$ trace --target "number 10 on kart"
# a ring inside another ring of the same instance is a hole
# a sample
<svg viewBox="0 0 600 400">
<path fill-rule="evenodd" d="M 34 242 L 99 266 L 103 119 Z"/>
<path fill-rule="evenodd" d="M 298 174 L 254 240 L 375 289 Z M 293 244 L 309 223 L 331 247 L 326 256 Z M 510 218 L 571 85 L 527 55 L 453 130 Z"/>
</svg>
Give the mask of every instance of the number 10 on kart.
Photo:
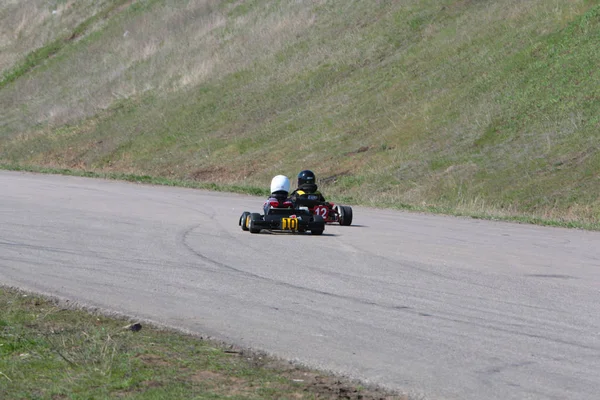
<svg viewBox="0 0 600 400">
<path fill-rule="evenodd" d="M 282 228 L 280 229 L 287 230 L 291 230 L 293 231 L 298 230 L 298 220 L 295 218 L 282 218 Z"/>
</svg>

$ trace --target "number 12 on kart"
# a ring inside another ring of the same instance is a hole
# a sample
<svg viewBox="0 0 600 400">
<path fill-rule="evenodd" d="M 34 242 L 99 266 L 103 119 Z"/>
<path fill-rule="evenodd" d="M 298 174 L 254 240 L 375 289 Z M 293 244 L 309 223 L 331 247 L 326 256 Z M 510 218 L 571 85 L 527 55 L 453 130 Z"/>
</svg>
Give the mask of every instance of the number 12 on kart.
<svg viewBox="0 0 600 400">
<path fill-rule="evenodd" d="M 323 219 L 327 220 L 328 216 L 328 208 L 324 205 L 317 205 L 313 210 L 314 214 L 323 217 Z"/>
<path fill-rule="evenodd" d="M 298 220 L 295 218 L 282 218 L 282 223 L 281 221 L 283 231 L 284 230 L 290 230 L 294 231 L 298 230 Z"/>
</svg>

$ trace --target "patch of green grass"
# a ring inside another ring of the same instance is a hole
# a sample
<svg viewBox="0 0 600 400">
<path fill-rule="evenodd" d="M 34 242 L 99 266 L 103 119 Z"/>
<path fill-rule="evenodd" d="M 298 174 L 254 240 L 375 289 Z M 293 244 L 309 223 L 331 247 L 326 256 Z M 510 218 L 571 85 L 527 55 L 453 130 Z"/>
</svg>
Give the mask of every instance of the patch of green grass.
<svg viewBox="0 0 600 400">
<path fill-rule="evenodd" d="M 58 301 L 0 286 L 0 307 L 2 314 L 0 321 L 0 392 L 4 398 L 111 398 L 172 399 L 209 398 L 214 399 L 237 398 L 287 398 L 310 399 L 344 393 L 349 394 L 351 399 L 400 398 L 400 396 L 348 382 L 341 382 L 340 378 L 298 367 L 282 361 L 217 342 L 164 329 L 141 322 L 141 329 L 133 330 L 132 326 L 139 321 L 112 318 L 96 313 L 74 308 Z"/>
<path fill-rule="evenodd" d="M 14 81 L 24 75 L 35 67 L 39 65 L 44 61 L 58 52 L 63 46 L 64 41 L 61 39 L 48 44 L 34 51 L 26 56 L 24 61 L 21 64 L 9 71 L 5 72 L 0 82 L 0 89 L 6 85 Z"/>
</svg>

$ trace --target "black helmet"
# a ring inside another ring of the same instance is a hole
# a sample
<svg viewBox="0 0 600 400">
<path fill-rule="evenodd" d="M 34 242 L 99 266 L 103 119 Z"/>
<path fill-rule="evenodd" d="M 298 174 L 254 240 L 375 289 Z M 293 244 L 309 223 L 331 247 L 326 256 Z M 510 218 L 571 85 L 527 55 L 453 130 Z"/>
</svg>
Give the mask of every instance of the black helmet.
<svg viewBox="0 0 600 400">
<path fill-rule="evenodd" d="M 298 175 L 298 185 L 307 184 L 315 184 L 315 179 L 316 181 L 315 175 L 312 171 L 308 170 L 302 170 Z"/>
</svg>

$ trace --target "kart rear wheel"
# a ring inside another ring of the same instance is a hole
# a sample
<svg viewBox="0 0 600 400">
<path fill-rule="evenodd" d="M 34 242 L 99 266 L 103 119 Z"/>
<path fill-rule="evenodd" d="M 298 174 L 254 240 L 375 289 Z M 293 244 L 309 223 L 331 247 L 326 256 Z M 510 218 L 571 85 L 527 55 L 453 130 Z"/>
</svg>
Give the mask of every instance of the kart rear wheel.
<svg viewBox="0 0 600 400">
<path fill-rule="evenodd" d="M 239 221 L 239 225 L 240 225 L 242 230 L 244 231 L 248 231 L 249 229 L 249 227 L 248 226 L 250 213 L 246 211 L 244 211 L 241 216 Z"/>
<path fill-rule="evenodd" d="M 261 229 L 261 227 L 256 223 L 262 219 L 261 215 L 258 213 L 251 213 L 249 217 L 249 221 L 248 228 L 251 234 L 252 233 L 260 233 Z"/>
<path fill-rule="evenodd" d="M 339 208 L 341 212 L 340 215 L 340 225 L 346 226 L 350 226 L 352 222 L 353 216 L 352 208 L 349 206 L 340 206 Z"/>
</svg>

